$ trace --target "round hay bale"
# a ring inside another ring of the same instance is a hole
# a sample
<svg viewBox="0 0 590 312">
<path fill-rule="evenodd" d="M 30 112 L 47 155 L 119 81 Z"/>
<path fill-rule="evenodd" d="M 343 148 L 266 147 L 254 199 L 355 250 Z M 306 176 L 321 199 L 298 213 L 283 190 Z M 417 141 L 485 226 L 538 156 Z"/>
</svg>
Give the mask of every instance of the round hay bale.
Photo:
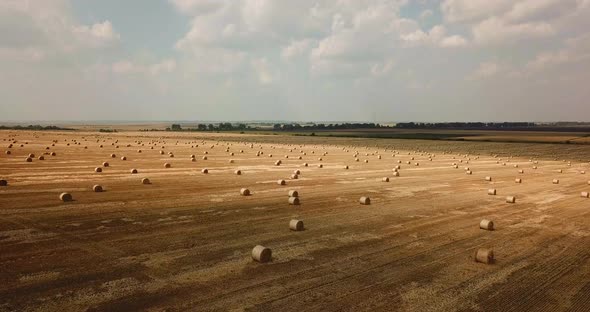
<svg viewBox="0 0 590 312">
<path fill-rule="evenodd" d="M 116 158 L 116 155 L 115 154 L 111 154 L 110 157 L 112 158 Z"/>
<path fill-rule="evenodd" d="M 233 172 L 237 175 L 241 175 L 242 174 L 241 170 L 236 170 Z"/>
<path fill-rule="evenodd" d="M 281 160 L 277 160 L 275 163 L 275 166 L 280 166 L 282 164 Z"/>
<path fill-rule="evenodd" d="M 296 174 L 292 174 L 290 178 L 293 179 L 298 179 L 298 175 Z"/>
<path fill-rule="evenodd" d="M 103 164 L 103 167 L 109 167 L 109 163 L 107 162 L 103 162 L 102 166 Z"/>
<path fill-rule="evenodd" d="M 12 152 L 8 150 L 4 153 L 6 153 L 6 155 L 10 155 L 11 153 Z"/>
<path fill-rule="evenodd" d="M 288 201 L 290 205 L 299 205 L 300 203 L 300 201 L 298 197 L 289 197 Z"/>
<path fill-rule="evenodd" d="M 290 197 L 300 197 L 297 195 L 299 195 L 297 190 L 289 190 L 288 195 Z"/>
<path fill-rule="evenodd" d="M 350 166 L 346 165 L 344 167 L 345 170 L 349 169 L 349 167 Z"/>
<path fill-rule="evenodd" d="M 517 173 L 523 174 L 524 172 L 525 171 L 521 169 L 517 171 L 519 172 Z"/>
<path fill-rule="evenodd" d="M 103 192 L 103 187 L 100 185 L 94 185 L 93 187 L 93 191 L 96 192 Z"/>
<path fill-rule="evenodd" d="M 96 167 L 94 171 L 97 173 L 101 173 L 102 172 L 102 168 L 98 167 Z"/>
<path fill-rule="evenodd" d="M 7 180 L 1 179 L 0 180 L 0 186 L 7 186 L 8 184 Z"/>
<path fill-rule="evenodd" d="M 515 183 L 522 183 L 522 179 L 518 178 L 516 178 L 515 181 Z"/>
<path fill-rule="evenodd" d="M 207 160 L 208 159 L 207 156 L 203 156 L 202 159 L 203 160 Z"/>
<path fill-rule="evenodd" d="M 308 163 L 304 163 L 303 165 L 304 167 L 308 167 L 310 165 Z"/>
<path fill-rule="evenodd" d="M 229 163 L 234 163 L 234 161 L 235 160 L 231 159 L 230 158 Z"/>
<path fill-rule="evenodd" d="M 286 185 L 286 181 L 281 179 L 277 181 L 277 184 L 280 185 Z"/>
<path fill-rule="evenodd" d="M 138 172 L 138 170 L 134 168 L 135 169 L 132 169 L 130 170 L 131 174 L 137 174 Z"/>
<path fill-rule="evenodd" d="M 559 180 L 557 179 L 553 179 L 552 182 L 554 184 L 559 184 Z"/>
<path fill-rule="evenodd" d="M 467 175 L 471 175 L 472 173 L 472 171 L 467 171 L 465 172 Z"/>
<path fill-rule="evenodd" d="M 581 197 L 588 198 L 590 197 L 590 192 L 581 192 Z"/>
<path fill-rule="evenodd" d="M 28 156 L 30 158 L 35 158 L 35 154 L 30 153 Z"/>
<path fill-rule="evenodd" d="M 151 182 L 148 178 L 144 178 L 141 180 L 142 184 L 148 185 L 146 184 L 151 184 Z"/>
<path fill-rule="evenodd" d="M 486 176 L 485 179 L 485 181 L 492 181 L 492 177 L 488 176 Z"/>
<path fill-rule="evenodd" d="M 561 173 L 563 172 L 562 169 L 560 169 L 556 172 Z"/>
<path fill-rule="evenodd" d="M 122 156 L 121 159 L 123 161 L 127 160 L 128 159 L 124 156 Z"/>
<path fill-rule="evenodd" d="M 580 174 L 585 174 L 585 171 L 580 171 Z"/>
<path fill-rule="evenodd" d="M 384 177 L 380 180 L 383 182 L 389 182 L 389 178 L 388 177 Z"/>
<path fill-rule="evenodd" d="M 304 229 L 304 224 L 302 220 L 292 219 L 291 221 L 290 219 L 289 226 L 290 230 L 295 231 L 303 231 Z"/>
<path fill-rule="evenodd" d="M 488 189 L 488 195 L 496 195 L 496 189 Z"/>
<path fill-rule="evenodd" d="M 514 196 L 507 196 L 506 199 L 506 203 L 515 203 L 516 199 L 516 197 Z"/>
<path fill-rule="evenodd" d="M 252 253 L 252 259 L 255 261 L 262 263 L 266 263 L 271 261 L 272 259 L 272 253 L 271 249 L 260 245 L 258 245 L 253 248 Z"/>
<path fill-rule="evenodd" d="M 360 204 L 365 205 L 370 205 L 371 201 L 369 197 L 364 197 L 364 196 L 359 199 Z"/>
<path fill-rule="evenodd" d="M 171 164 L 169 163 L 165 163 L 164 166 L 166 168 L 171 168 Z"/>
<path fill-rule="evenodd" d="M 293 171 L 293 175 L 294 174 L 298 175 L 301 174 L 300 170 L 297 169 Z"/>
<path fill-rule="evenodd" d="M 32 158 L 28 157 L 24 160 L 27 162 L 32 162 Z"/>
<path fill-rule="evenodd" d="M 38 157 L 38 160 L 42 160 L 41 161 L 45 160 L 44 155 L 43 157 L 42 155 Z"/>
<path fill-rule="evenodd" d="M 68 193 L 64 193 L 66 192 L 62 193 L 61 193 L 59 197 L 61 201 L 66 202 L 72 201 L 73 199 L 72 195 Z"/>
<path fill-rule="evenodd" d="M 323 168 L 323 164 L 318 164 L 318 168 Z"/>
<path fill-rule="evenodd" d="M 476 251 L 476 252 L 474 256 L 474 260 L 477 262 L 487 264 L 491 264 L 494 262 L 494 258 L 493 249 L 481 248 Z"/>
<path fill-rule="evenodd" d="M 250 196 L 251 194 L 250 190 L 246 188 L 243 188 L 240 190 L 240 194 L 243 196 Z"/>
<path fill-rule="evenodd" d="M 174 154 L 169 154 L 170 159 L 171 158 L 174 158 Z"/>
<path fill-rule="evenodd" d="M 492 231 L 495 229 L 494 222 L 490 220 L 484 219 L 482 220 L 481 220 L 479 225 L 480 229 L 482 229 Z"/>
<path fill-rule="evenodd" d="M 393 172 L 393 176 L 395 177 L 399 177 L 400 175 L 401 174 L 397 171 L 395 172 Z"/>
<path fill-rule="evenodd" d="M 205 168 L 200 171 L 204 174 L 208 174 L 209 170 L 208 172 L 208 169 Z"/>
</svg>

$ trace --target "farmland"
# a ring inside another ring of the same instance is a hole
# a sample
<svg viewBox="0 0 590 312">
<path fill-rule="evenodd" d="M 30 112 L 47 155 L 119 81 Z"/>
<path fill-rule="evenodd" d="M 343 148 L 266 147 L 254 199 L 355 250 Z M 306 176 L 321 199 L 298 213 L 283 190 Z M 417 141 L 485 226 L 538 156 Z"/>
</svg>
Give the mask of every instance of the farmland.
<svg viewBox="0 0 590 312">
<path fill-rule="evenodd" d="M 496 311 L 559 310 L 584 311 L 590 304 L 590 200 L 579 195 L 590 190 L 590 145 L 483 142 L 460 141 L 217 133 L 138 132 L 98 133 L 94 131 L 5 131 L 0 131 L 0 178 L 8 182 L 0 191 L 0 311 L 75 311 L 184 310 L 207 311 L 225 310 L 296 311 Z M 253 262 L 250 251 L 258 244 L 273 249 L 270 263 Z M 474 262 L 473 255 L 480 247 L 493 249 L 496 261 L 490 265 Z M 304 221 L 304 231 L 291 231 L 288 224 L 293 218 Z M 298 190 L 300 205 L 288 205 L 288 191 Z M 495 231 L 479 229 L 481 219 L 494 220 Z M 67 191 L 74 199 L 64 203 L 58 196 Z M 370 197 L 371 205 L 360 205 L 359 197 Z M 249 188 L 251 196 L 241 196 L 240 189 Z M 104 192 L 93 192 L 92 186 L 102 185 Z M 506 196 L 515 196 L 516 203 L 506 203 Z M 400 166 L 399 176 L 392 176 L 394 166 Z M 297 179 L 290 178 L 295 170 L 301 170 Z M 497 189 L 497 195 L 487 195 L 490 188 Z M 32 162 L 24 161 L 32 153 Z"/>
</svg>

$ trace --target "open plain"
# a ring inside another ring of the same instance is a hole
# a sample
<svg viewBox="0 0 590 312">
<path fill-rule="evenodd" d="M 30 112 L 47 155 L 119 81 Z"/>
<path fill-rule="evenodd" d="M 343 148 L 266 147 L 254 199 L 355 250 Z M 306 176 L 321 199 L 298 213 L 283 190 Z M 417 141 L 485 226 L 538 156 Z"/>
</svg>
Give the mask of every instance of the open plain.
<svg viewBox="0 0 590 312">
<path fill-rule="evenodd" d="M 590 190 L 590 146 L 433 141 L 156 132 L 123 132 L 119 133 L 0 131 L 0 179 L 7 180 L 7 186 L 0 186 L 0 311 L 122 311 L 141 310 L 248 311 L 588 311 L 590 304 L 590 199 L 580 195 Z M 251 251 L 256 244 L 272 248 L 272 262 L 262 264 L 252 260 Z M 488 264 L 474 262 L 474 254 L 479 248 L 493 248 L 496 262 Z M 291 231 L 288 224 L 293 218 L 304 221 L 304 231 Z M 289 205 L 288 191 L 298 190 L 300 205 Z M 482 219 L 494 220 L 493 232 L 478 228 Z M 65 203 L 58 198 L 65 191 L 74 199 Z M 370 197 L 371 205 L 360 205 L 359 197 Z M 240 189 L 249 188 L 251 196 L 241 196 Z M 101 185 L 104 192 L 93 192 L 93 185 Z M 507 203 L 506 196 L 515 196 L 516 203 Z M 496 189 L 496 195 L 488 195 L 488 189 Z"/>
</svg>

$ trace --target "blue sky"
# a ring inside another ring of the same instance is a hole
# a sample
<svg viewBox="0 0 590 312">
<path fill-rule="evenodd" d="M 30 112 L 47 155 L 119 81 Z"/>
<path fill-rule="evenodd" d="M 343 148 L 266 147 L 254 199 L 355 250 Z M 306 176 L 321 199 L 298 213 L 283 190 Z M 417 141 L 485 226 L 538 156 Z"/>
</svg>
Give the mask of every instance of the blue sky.
<svg viewBox="0 0 590 312">
<path fill-rule="evenodd" d="M 590 113 L 588 81 L 590 77 L 590 0 L 300 0 L 43 0 L 0 0 L 0 120 L 275 120 L 312 121 L 331 120 L 354 121 L 526 121 L 587 120 Z"/>
</svg>

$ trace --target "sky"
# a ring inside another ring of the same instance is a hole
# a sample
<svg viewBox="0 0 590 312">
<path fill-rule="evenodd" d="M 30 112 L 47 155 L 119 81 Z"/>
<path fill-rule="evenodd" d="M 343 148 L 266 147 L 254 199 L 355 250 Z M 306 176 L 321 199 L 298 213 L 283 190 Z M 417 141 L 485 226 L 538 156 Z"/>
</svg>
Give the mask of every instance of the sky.
<svg viewBox="0 0 590 312">
<path fill-rule="evenodd" d="M 177 0 L 0 0 L 0 121 L 201 120 L 369 121 L 374 122 L 401 121 L 590 121 L 590 0 Z"/>
</svg>

